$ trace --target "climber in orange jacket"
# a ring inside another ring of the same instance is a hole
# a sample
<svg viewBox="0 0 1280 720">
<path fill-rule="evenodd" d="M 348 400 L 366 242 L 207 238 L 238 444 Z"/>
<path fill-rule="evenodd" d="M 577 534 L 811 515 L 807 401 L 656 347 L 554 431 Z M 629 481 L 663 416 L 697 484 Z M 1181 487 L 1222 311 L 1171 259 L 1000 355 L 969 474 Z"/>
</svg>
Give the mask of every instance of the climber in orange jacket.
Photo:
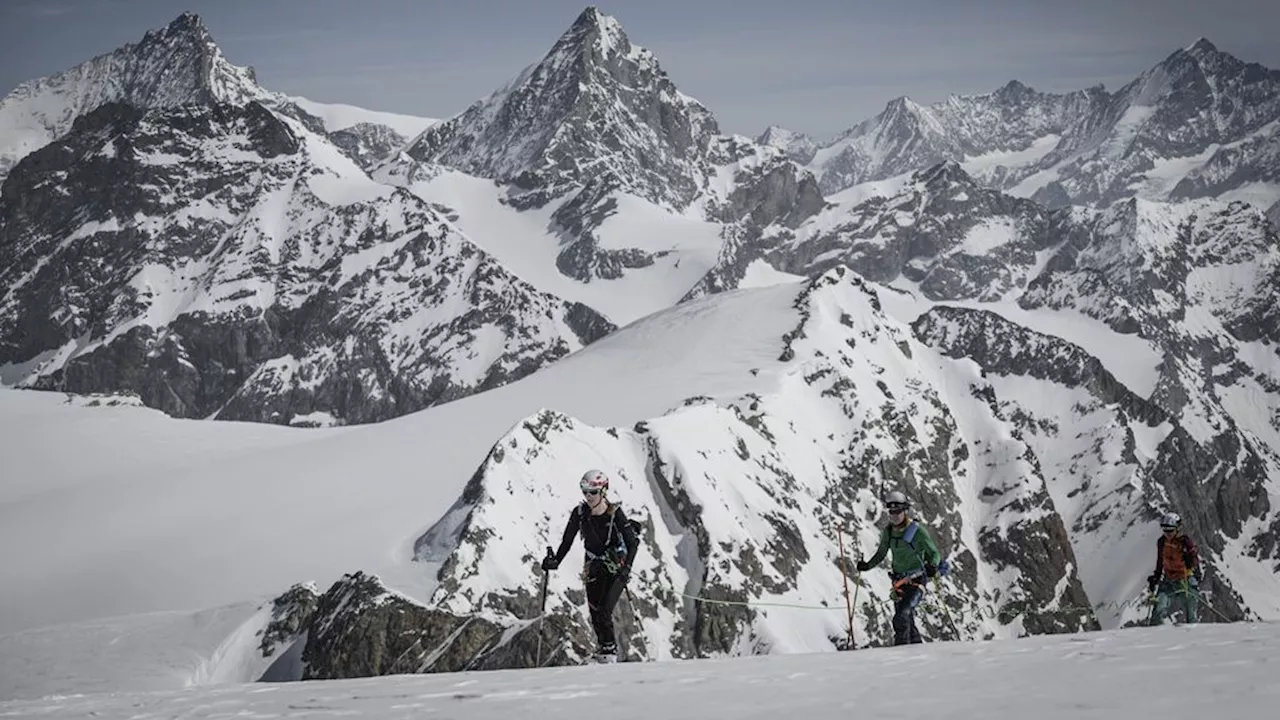
<svg viewBox="0 0 1280 720">
<path fill-rule="evenodd" d="M 1164 515 L 1161 521 L 1162 535 L 1157 541 L 1157 554 L 1155 571 L 1148 578 L 1149 591 L 1155 594 L 1155 606 L 1152 613 L 1150 625 L 1160 625 L 1168 614 L 1175 599 L 1182 599 L 1185 623 L 1194 623 L 1198 621 L 1199 583 L 1202 573 L 1198 549 L 1192 539 L 1183 533 L 1180 516 L 1171 512 Z"/>
</svg>

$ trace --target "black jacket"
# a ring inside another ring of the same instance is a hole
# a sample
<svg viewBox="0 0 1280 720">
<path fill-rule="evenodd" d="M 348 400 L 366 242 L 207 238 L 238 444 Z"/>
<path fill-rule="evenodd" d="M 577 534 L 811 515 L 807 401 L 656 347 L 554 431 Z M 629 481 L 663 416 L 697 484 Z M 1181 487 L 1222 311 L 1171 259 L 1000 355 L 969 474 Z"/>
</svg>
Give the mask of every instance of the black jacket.
<svg viewBox="0 0 1280 720">
<path fill-rule="evenodd" d="M 563 561 L 571 546 L 576 535 L 581 531 L 587 561 L 600 560 L 608 556 L 612 561 L 629 568 L 637 553 L 639 542 L 632 522 L 627 520 L 620 506 L 611 504 L 606 512 L 600 515 L 591 515 L 589 507 L 583 501 L 571 511 L 556 558 L 557 564 Z"/>
</svg>

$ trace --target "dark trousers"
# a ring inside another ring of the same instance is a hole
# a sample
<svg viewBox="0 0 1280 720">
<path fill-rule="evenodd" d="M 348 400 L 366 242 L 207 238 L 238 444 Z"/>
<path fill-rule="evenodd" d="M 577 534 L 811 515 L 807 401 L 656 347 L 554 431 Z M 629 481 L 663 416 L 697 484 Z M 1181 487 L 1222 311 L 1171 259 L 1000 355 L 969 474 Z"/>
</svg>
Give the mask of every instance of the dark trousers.
<svg viewBox="0 0 1280 720">
<path fill-rule="evenodd" d="M 625 588 L 625 582 L 617 575 L 610 573 L 603 563 L 598 561 L 590 561 L 585 569 L 585 588 L 592 626 L 602 650 L 613 650 L 616 646 L 616 642 L 613 618 L 613 611 Z"/>
<path fill-rule="evenodd" d="M 895 594 L 895 601 L 894 606 L 895 612 L 892 622 L 894 633 L 894 645 L 918 644 L 923 642 L 915 621 L 915 609 L 922 598 L 923 592 L 921 587 L 913 583 L 905 583 Z"/>
</svg>

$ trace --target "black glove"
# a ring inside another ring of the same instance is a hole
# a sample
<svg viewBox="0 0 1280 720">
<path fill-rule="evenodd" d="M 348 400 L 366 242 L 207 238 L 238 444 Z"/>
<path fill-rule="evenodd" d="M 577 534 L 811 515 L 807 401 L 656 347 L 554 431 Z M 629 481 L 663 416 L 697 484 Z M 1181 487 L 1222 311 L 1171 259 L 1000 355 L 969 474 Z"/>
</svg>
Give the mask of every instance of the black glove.
<svg viewBox="0 0 1280 720">
<path fill-rule="evenodd" d="M 556 570 L 561 562 L 553 555 L 548 555 L 543 560 L 540 567 L 545 571 Z"/>
<path fill-rule="evenodd" d="M 1155 592 L 1157 586 L 1159 581 L 1159 578 L 1157 574 L 1154 573 L 1148 577 L 1148 584 L 1149 592 Z"/>
<path fill-rule="evenodd" d="M 865 561 L 859 561 L 856 566 L 857 572 L 865 572 L 872 568 L 871 564 Z"/>
<path fill-rule="evenodd" d="M 625 585 L 629 580 L 631 572 L 630 567 L 625 565 L 618 567 L 617 576 L 621 583 Z"/>
<path fill-rule="evenodd" d="M 924 569 L 926 577 L 931 578 L 935 577 L 937 574 L 937 567 L 931 564 L 926 564 Z"/>
</svg>

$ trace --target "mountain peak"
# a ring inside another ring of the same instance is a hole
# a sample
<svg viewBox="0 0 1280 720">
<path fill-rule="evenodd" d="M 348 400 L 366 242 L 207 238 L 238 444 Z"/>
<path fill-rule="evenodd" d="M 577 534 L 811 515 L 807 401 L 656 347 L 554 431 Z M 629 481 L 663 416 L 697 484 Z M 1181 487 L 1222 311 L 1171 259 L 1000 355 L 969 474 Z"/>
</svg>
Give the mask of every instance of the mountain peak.
<svg viewBox="0 0 1280 720">
<path fill-rule="evenodd" d="M 1195 42 L 1185 48 L 1186 51 L 1193 54 L 1210 54 L 1219 52 L 1217 47 L 1204 36 L 1198 38 Z"/>
<path fill-rule="evenodd" d="M 219 51 L 201 17 L 197 14 L 190 12 L 184 12 L 163 27 L 148 30 L 138 44 L 127 47 L 147 48 L 156 43 L 190 43 L 192 47 L 203 53 L 215 54 Z"/>
<path fill-rule="evenodd" d="M 966 172 L 960 164 L 952 160 L 946 160 L 919 171 L 915 175 L 915 181 L 929 187 L 935 187 L 957 184 L 967 186 L 975 186 L 976 184 L 972 177 Z"/>
<path fill-rule="evenodd" d="M 189 11 L 185 11 L 167 25 L 167 29 L 195 29 L 204 27 L 201 17 L 197 14 Z"/>
<path fill-rule="evenodd" d="M 612 17 L 600 11 L 598 7 L 594 6 L 587 6 L 579 15 L 571 26 L 571 29 L 581 28 L 620 29 L 618 22 Z"/>
<path fill-rule="evenodd" d="M 538 191 L 539 202 L 573 186 L 612 182 L 652 201 L 683 208 L 698 191 L 700 159 L 719 129 L 711 113 L 697 101 L 679 92 L 649 51 L 630 42 L 617 20 L 588 6 L 539 63 L 528 68 L 507 85 L 451 119 L 433 126 L 408 148 L 407 155 L 417 161 L 444 165 L 467 173 L 517 185 L 524 191 Z"/>
<path fill-rule="evenodd" d="M 108 103 L 119 102 L 146 109 L 221 102 L 238 105 L 269 97 L 269 93 L 257 85 L 254 69 L 232 65 L 222 53 L 198 15 L 186 11 L 165 26 L 149 30 L 137 41 L 59 73 L 25 82 L 0 101 L 0 126 L 23 128 L 21 132 L 0 139 L 0 181 L 19 159 L 70 130 L 76 118 Z"/>
<path fill-rule="evenodd" d="M 593 50 L 606 59 L 616 54 L 620 54 L 631 59 L 643 58 L 653 63 L 652 55 L 642 48 L 633 47 L 618 20 L 602 12 L 596 6 L 589 6 L 579 14 L 571 26 L 558 40 L 547 58 L 580 56 L 591 57 Z"/>
<path fill-rule="evenodd" d="M 812 138 L 805 134 L 775 125 L 770 125 L 765 130 L 756 140 L 757 144 L 781 150 L 793 160 L 803 164 L 809 162 L 813 157 L 817 149 L 817 145 Z"/>
<path fill-rule="evenodd" d="M 909 96 L 903 95 L 891 99 L 886 105 L 886 111 L 891 110 L 903 110 L 915 112 L 922 108 L 920 105 L 914 101 Z"/>
<path fill-rule="evenodd" d="M 994 95 L 1001 98 L 1014 97 L 1021 97 L 1035 93 L 1034 89 L 1018 80 L 1014 79 L 995 91 Z"/>
</svg>

